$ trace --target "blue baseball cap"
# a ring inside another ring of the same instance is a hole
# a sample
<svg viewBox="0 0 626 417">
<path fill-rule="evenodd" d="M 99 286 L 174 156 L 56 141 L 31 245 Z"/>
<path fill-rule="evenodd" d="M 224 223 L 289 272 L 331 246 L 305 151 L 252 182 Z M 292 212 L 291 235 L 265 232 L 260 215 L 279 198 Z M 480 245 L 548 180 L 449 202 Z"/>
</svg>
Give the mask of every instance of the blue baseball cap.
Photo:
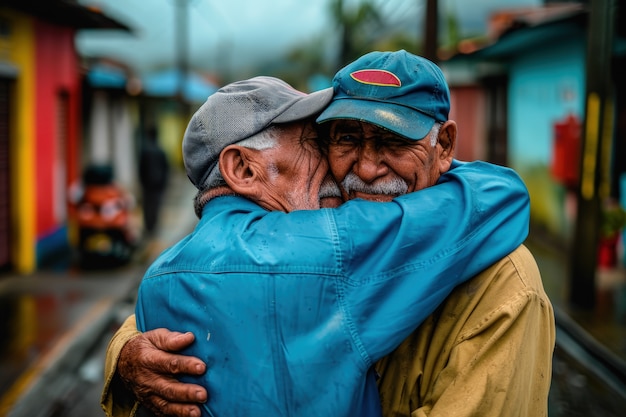
<svg viewBox="0 0 626 417">
<path fill-rule="evenodd" d="M 413 140 L 424 139 L 435 123 L 447 121 L 450 107 L 450 96 L 448 86 L 443 74 L 439 67 L 425 58 L 409 53 L 404 50 L 393 52 L 370 52 L 341 69 L 332 80 L 334 97 L 330 104 L 317 119 L 318 124 L 337 119 L 351 119 L 370 123 L 391 131 L 403 137 Z"/>
</svg>

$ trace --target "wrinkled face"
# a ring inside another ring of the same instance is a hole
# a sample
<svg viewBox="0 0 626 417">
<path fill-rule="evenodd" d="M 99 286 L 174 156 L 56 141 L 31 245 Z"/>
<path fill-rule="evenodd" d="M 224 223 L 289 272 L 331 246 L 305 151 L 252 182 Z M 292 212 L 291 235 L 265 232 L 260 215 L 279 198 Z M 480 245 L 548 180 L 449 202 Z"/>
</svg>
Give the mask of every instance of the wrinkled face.
<svg viewBox="0 0 626 417">
<path fill-rule="evenodd" d="M 338 120 L 330 122 L 329 133 L 328 158 L 331 172 L 339 185 L 344 199 L 361 198 L 376 201 L 388 201 L 397 196 L 434 185 L 438 179 L 449 167 L 452 157 L 441 144 L 437 143 L 433 146 L 429 136 L 421 140 L 412 141 L 399 136 L 389 131 L 368 123 L 352 120 Z"/>
<path fill-rule="evenodd" d="M 320 190 L 323 184 L 325 190 L 330 176 L 326 157 L 322 155 L 319 149 L 317 132 L 313 128 L 311 123 L 292 123 L 284 126 L 276 148 L 261 151 L 260 170 L 259 178 L 263 189 L 262 205 L 271 210 L 289 211 L 298 210 L 316 209 L 320 208 Z"/>
</svg>

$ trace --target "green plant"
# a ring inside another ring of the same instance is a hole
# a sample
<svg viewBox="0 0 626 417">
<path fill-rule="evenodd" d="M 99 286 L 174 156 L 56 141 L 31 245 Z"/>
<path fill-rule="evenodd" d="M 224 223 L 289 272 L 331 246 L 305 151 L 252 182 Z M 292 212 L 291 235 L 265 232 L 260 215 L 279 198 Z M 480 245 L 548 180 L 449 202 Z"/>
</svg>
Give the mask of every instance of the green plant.
<svg viewBox="0 0 626 417">
<path fill-rule="evenodd" d="M 611 206 L 603 209 L 602 214 L 601 229 L 601 233 L 603 237 L 611 237 L 618 233 L 621 230 L 626 227 L 626 211 L 620 206 Z"/>
</svg>

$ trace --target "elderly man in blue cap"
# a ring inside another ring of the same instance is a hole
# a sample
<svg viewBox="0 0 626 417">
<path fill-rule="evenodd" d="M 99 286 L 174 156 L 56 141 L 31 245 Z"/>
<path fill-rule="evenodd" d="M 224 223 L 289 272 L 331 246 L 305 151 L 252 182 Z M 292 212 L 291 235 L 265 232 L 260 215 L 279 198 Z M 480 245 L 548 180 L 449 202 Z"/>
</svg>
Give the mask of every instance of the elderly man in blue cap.
<svg viewBox="0 0 626 417">
<path fill-rule="evenodd" d="M 554 314 L 534 259 L 523 245 L 506 257 L 455 289 L 436 311 L 392 353 L 376 364 L 383 416 L 546 416 L 555 337 Z M 457 132 L 456 123 L 448 119 L 450 104 L 447 84 L 441 70 L 430 61 L 403 51 L 391 52 L 373 52 L 360 58 L 337 73 L 333 81 L 334 95 L 332 102 L 316 120 L 329 131 L 326 135 L 330 168 L 342 191 L 344 199 L 362 198 L 377 201 L 388 201 L 400 195 L 435 185 L 449 169 L 453 172 L 462 164 L 452 158 Z M 426 218 L 421 226 L 428 227 L 429 222 Z"/>
<path fill-rule="evenodd" d="M 505 415 L 505 409 L 534 393 L 537 405 L 528 405 L 519 415 L 540 415 L 526 412 L 544 408 L 542 392 L 549 385 L 549 362 L 554 339 L 551 309 L 541 285 L 539 274 L 530 254 L 521 246 L 508 257 L 500 256 L 483 265 L 465 288 L 454 292 L 435 313 L 391 355 L 377 364 L 384 415 L 471 415 Z M 339 183 L 344 199 L 360 198 L 396 204 L 404 199 L 401 195 L 440 183 L 435 190 L 449 182 L 452 173 L 482 181 L 481 170 L 491 168 L 483 163 L 475 172 L 452 158 L 456 136 L 456 124 L 448 120 L 449 98 L 445 80 L 434 64 L 403 51 L 393 53 L 374 53 L 366 55 L 340 71 L 334 78 L 334 101 L 316 120 L 328 129 L 328 153 L 331 171 Z M 212 403 L 218 410 L 224 398 L 242 403 L 242 411 L 252 407 L 258 414 L 272 409 L 272 414 L 283 415 L 305 412 L 344 415 L 378 415 L 380 407 L 371 404 L 373 380 L 363 367 L 354 363 L 344 349 L 322 350 L 329 343 L 326 334 L 314 333 L 314 339 L 298 338 L 312 365 L 325 364 L 302 373 L 291 368 L 303 351 L 267 341 L 267 335 L 263 332 L 252 337 L 262 348 L 278 349 L 284 368 L 261 358 L 259 363 L 272 364 L 271 383 L 259 390 L 254 371 L 249 375 L 243 395 L 229 376 L 216 370 L 226 368 L 246 373 L 238 362 L 232 365 L 230 356 L 211 362 L 208 373 L 217 379 L 200 384 L 209 388 Z M 424 318 L 413 309 L 382 293 L 354 310 L 357 326 L 351 329 L 361 342 L 347 351 L 364 350 L 368 360 L 376 360 L 393 349 Z M 444 211 L 440 198 L 426 199 L 435 211 L 420 203 L 418 228 L 424 233 L 449 241 L 449 245 L 430 248 L 439 254 L 430 260 L 466 251 L 467 241 L 477 237 L 475 228 L 464 237 L 456 238 L 447 233 L 451 223 L 473 223 L 486 213 L 476 207 L 463 219 Z M 181 404 L 168 404 L 169 400 L 188 402 L 206 399 L 206 392 L 194 385 L 168 384 L 173 389 L 161 404 L 161 411 L 189 415 L 199 409 Z M 528 369 L 518 372 L 510 365 L 500 377 L 491 366 L 517 360 L 519 340 L 522 335 L 544 337 L 529 350 L 540 353 L 538 358 L 527 363 Z M 370 281 L 366 276 L 379 274 L 379 256 L 365 256 L 349 263 L 359 268 L 348 272 L 350 279 Z M 202 363 L 178 357 L 180 369 L 157 369 L 157 374 L 178 371 L 195 374 L 204 370 Z M 508 389 L 521 389 L 520 394 L 503 389 L 486 400 L 483 388 L 486 381 L 504 382 L 508 379 L 514 382 Z M 380 250 L 385 246 L 367 227 L 372 221 L 351 217 L 360 224 L 357 233 L 369 237 Z M 182 334 L 176 343 L 170 338 L 160 347 L 175 350 L 189 343 L 194 336 Z M 289 395 L 275 391 L 276 374 L 283 383 L 286 369 L 289 375 Z M 534 390 L 532 372 L 548 364 L 548 369 L 541 369 L 548 378 Z M 384 205 L 379 205 L 381 213 L 366 218 L 385 224 L 389 217 Z M 148 333 L 141 339 L 131 330 L 118 338 L 118 346 L 133 336 L 145 344 Z M 460 322 L 441 315 L 441 310 L 459 313 Z M 413 273 L 401 266 L 398 271 L 402 281 Z M 386 301 L 396 305 L 392 315 L 385 313 Z M 469 371 L 479 374 L 468 384 L 463 381 Z M 444 288 L 445 280 L 437 280 L 433 288 L 438 292 Z M 451 413 L 461 405 L 468 404 L 465 414 Z M 205 358 L 204 348 L 186 352 Z M 504 358 L 501 352 L 511 341 L 510 355 Z M 227 350 L 237 352 L 245 343 L 236 343 Z M 410 228 L 411 223 L 403 219 L 399 230 Z M 103 398 L 111 406 L 111 387 Z M 385 339 L 385 348 L 374 347 L 381 342 L 373 339 Z M 386 317 L 382 329 L 375 318 Z M 162 332 L 151 341 L 159 345 L 158 338 L 168 334 Z M 513 337 L 508 337 L 503 327 L 512 329 Z M 487 407 L 474 407 L 480 401 L 491 406 Z M 495 248 L 492 242 L 482 241 L 485 246 Z M 485 176 L 493 181 L 500 173 Z M 247 403 L 261 401 L 261 408 Z M 444 227 L 435 220 L 442 215 Z M 439 347 L 446 347 L 447 351 L 433 352 Z M 112 367 L 118 358 L 112 352 Z M 400 247 L 412 244 L 399 241 Z M 310 401 L 310 393 L 319 401 Z"/>
</svg>

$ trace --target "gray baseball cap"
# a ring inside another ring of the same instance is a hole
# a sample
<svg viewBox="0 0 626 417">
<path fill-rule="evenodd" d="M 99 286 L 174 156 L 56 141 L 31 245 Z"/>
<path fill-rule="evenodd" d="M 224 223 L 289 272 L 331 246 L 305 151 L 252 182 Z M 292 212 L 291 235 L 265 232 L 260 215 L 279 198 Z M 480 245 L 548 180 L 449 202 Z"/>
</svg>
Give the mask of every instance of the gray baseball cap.
<svg viewBox="0 0 626 417">
<path fill-rule="evenodd" d="M 328 104 L 332 98 L 333 91 L 332 87 L 309 94 L 298 91 L 285 82 L 277 78 L 265 76 L 259 76 L 247 80 L 239 81 L 226 85 L 210 96 L 192 117 L 185 132 L 182 145 L 184 163 L 188 177 L 198 189 L 204 189 L 210 182 L 209 175 L 218 163 L 220 152 L 227 146 L 249 138 L 273 124 L 293 122 L 318 115 Z"/>
</svg>

